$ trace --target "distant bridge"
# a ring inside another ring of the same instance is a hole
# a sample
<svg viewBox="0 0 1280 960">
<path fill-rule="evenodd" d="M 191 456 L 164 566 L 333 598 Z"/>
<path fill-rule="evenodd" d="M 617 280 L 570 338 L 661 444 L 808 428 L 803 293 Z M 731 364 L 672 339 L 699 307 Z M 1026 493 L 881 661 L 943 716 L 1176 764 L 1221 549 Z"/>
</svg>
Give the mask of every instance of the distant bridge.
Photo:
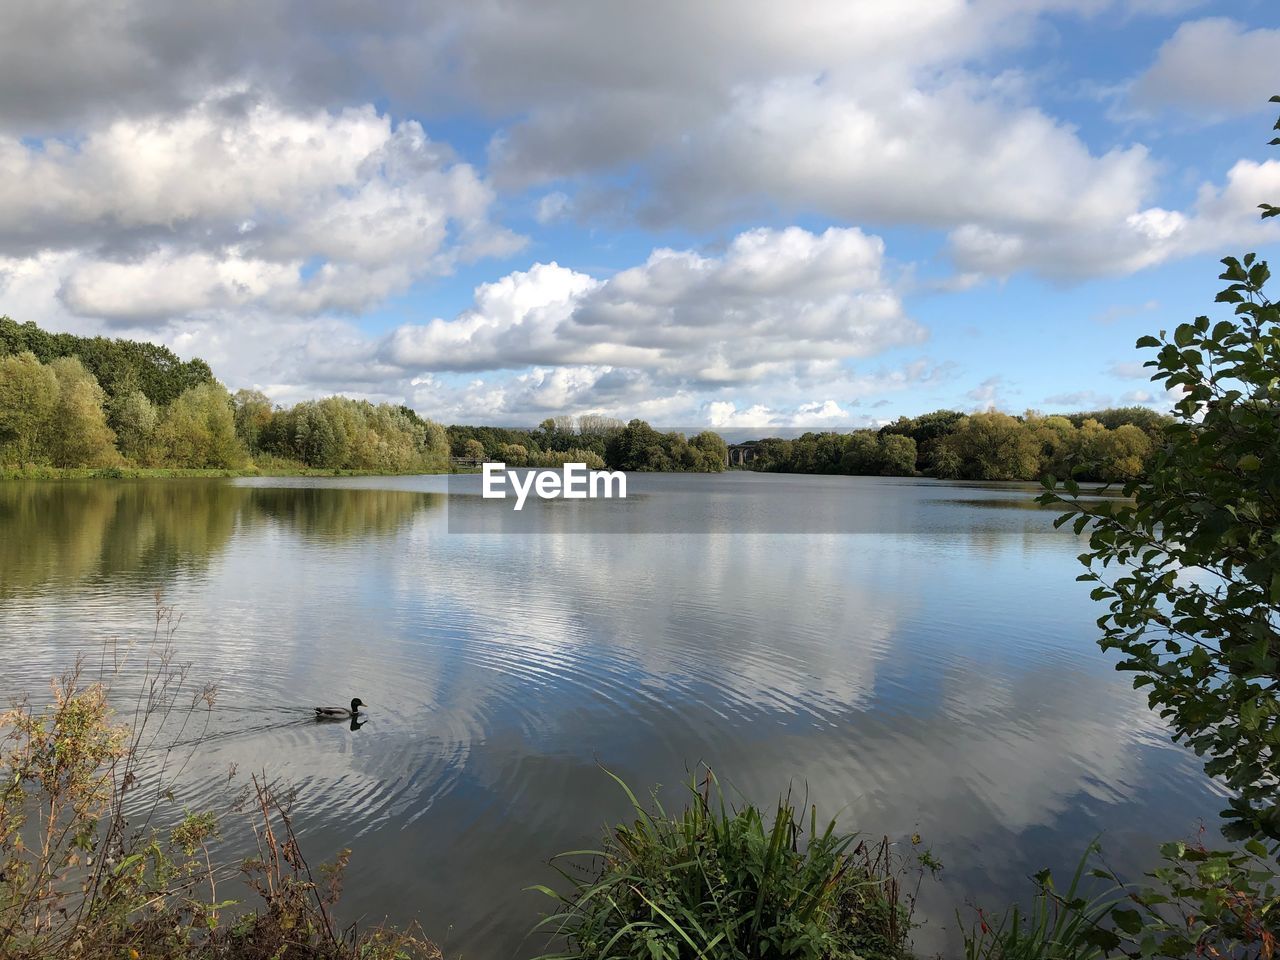
<svg viewBox="0 0 1280 960">
<path fill-rule="evenodd" d="M 759 454 L 758 444 L 755 440 L 738 444 L 731 444 L 727 446 L 727 466 L 732 467 L 745 468 L 755 460 Z"/>
</svg>

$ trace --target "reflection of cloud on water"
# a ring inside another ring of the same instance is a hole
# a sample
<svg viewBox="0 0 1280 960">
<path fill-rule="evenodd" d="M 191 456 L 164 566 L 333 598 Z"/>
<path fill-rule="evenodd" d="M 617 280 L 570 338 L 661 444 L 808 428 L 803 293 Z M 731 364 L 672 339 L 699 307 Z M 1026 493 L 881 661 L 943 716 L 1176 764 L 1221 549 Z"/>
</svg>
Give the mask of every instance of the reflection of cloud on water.
<svg viewBox="0 0 1280 960">
<path fill-rule="evenodd" d="M 24 636 L 22 671 L 69 648 L 64 639 L 148 624 L 151 583 L 162 583 L 186 617 L 178 637 L 202 676 L 223 679 L 223 705 L 341 703 L 357 695 L 371 704 L 369 725 L 357 732 L 307 723 L 267 730 L 250 714 L 218 713 L 217 728 L 235 734 L 211 743 L 177 792 L 190 805 L 223 791 L 227 765 L 268 772 L 299 787 L 300 822 L 326 853 L 359 835 L 352 909 L 401 912 L 427 904 L 472 937 L 506 923 L 525 929 L 530 907 L 518 895 L 550 853 L 591 842 L 604 819 L 622 814 L 618 793 L 594 765 L 597 759 L 639 786 L 678 782 L 686 766 L 705 760 L 750 797 L 767 801 L 792 780 L 850 824 L 897 833 L 919 827 L 969 867 L 965 889 L 1007 889 L 1036 866 L 1030 838 L 1044 836 L 1075 851 L 1118 810 L 1144 805 L 1143 826 L 1178 835 L 1188 814 L 1209 804 L 1192 761 L 1168 746 L 1160 724 L 1094 645 L 1093 609 L 1073 578 L 1075 543 L 1043 534 L 1030 510 L 958 534 L 941 521 L 916 535 L 780 536 L 450 535 L 443 514 L 408 481 L 370 482 L 317 493 L 305 483 L 234 487 L 202 517 L 187 549 L 106 551 L 121 561 L 97 581 L 29 580 L 29 594 L 0 603 L 0 631 Z M 118 543 L 171 543 L 158 509 L 114 516 Z M 142 555 L 170 558 L 133 581 Z"/>
</svg>

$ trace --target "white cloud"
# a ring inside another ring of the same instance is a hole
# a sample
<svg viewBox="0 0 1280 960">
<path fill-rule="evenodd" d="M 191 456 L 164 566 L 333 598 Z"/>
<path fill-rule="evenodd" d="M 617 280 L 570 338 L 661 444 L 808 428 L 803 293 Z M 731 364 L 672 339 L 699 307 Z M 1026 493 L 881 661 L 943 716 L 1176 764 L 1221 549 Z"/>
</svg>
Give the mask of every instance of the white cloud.
<svg viewBox="0 0 1280 960">
<path fill-rule="evenodd" d="M 1185 213 L 1154 207 L 1130 211 L 1118 210 L 1115 218 L 1054 227 L 1002 231 L 970 223 L 953 231 L 947 239 L 951 255 L 961 269 L 1003 277 L 1027 268 L 1055 278 L 1074 279 L 1102 275 L 1122 275 L 1182 257 L 1222 250 L 1227 245 L 1244 248 L 1280 241 L 1280 222 L 1259 220 L 1257 205 L 1261 198 L 1280 196 L 1280 161 L 1255 162 L 1241 159 L 1228 171 L 1225 184 L 1203 183 L 1192 207 Z"/>
<path fill-rule="evenodd" d="M 1133 84 L 1130 98 L 1137 106 L 1150 109 L 1173 108 L 1210 117 L 1258 111 L 1267 107 L 1268 97 L 1280 91 L 1280 78 L 1275 67 L 1280 61 L 1280 29 L 1259 28 L 1250 30 L 1240 22 L 1225 18 L 1208 18 L 1181 24 L 1172 37 L 1161 46 L 1153 63 Z"/>
<path fill-rule="evenodd" d="M 907 316 L 883 276 L 883 242 L 856 229 L 831 228 L 818 235 L 795 227 L 779 230 L 756 229 L 736 236 L 722 256 L 706 256 L 690 250 L 658 249 L 642 264 L 601 281 L 554 264 L 540 264 L 477 289 L 475 306 L 455 319 L 401 326 L 390 337 L 385 356 L 403 367 L 417 370 L 512 369 L 529 365 L 571 364 L 659 371 L 666 377 L 703 385 L 733 384 L 784 375 L 798 364 L 872 356 L 891 347 L 920 343 L 925 332 Z"/>
<path fill-rule="evenodd" d="M 427 274 L 448 272 L 457 261 L 513 252 L 521 240 L 487 219 L 495 195 L 471 166 L 453 160 L 448 149 L 430 141 L 416 122 L 393 123 L 371 107 L 296 113 L 238 90 L 207 98 L 179 115 L 116 120 L 93 129 L 77 140 L 0 138 L 0 251 L 28 259 L 56 249 L 77 254 L 65 261 L 60 295 L 74 313 L 125 322 L 187 314 L 210 309 L 256 306 L 291 314 L 362 310 Z"/>
<path fill-rule="evenodd" d="M 1004 395 L 1009 386 L 1001 375 L 992 375 L 967 392 L 965 396 L 973 402 L 972 410 L 981 412 L 1004 409 L 1006 405 Z"/>
<path fill-rule="evenodd" d="M 1135 207 L 1150 188 L 1153 173 L 1145 148 L 1134 146 L 1094 156 L 1073 132 L 1039 111 L 986 92 L 980 82 L 964 79 L 929 89 L 866 90 L 853 83 L 841 85 L 824 76 L 781 80 L 736 91 L 726 113 L 706 128 L 689 135 L 688 146 L 661 160 L 657 196 L 649 211 L 664 220 L 700 212 L 709 218 L 736 208 L 774 204 L 862 221 L 951 225 L 977 220 L 987 224 L 1052 225 L 1106 221 L 1119 210 Z"/>
<path fill-rule="evenodd" d="M 1119 379 L 1131 379 L 1150 380 L 1152 370 L 1144 367 L 1141 361 L 1132 361 L 1130 362 L 1115 362 L 1110 365 L 1107 371 L 1110 375 Z"/>
<path fill-rule="evenodd" d="M 568 216 L 573 208 L 572 200 L 564 193 L 559 191 L 555 191 L 544 195 L 540 198 L 535 211 L 535 218 L 537 222 L 544 225 L 558 221 Z"/>
</svg>

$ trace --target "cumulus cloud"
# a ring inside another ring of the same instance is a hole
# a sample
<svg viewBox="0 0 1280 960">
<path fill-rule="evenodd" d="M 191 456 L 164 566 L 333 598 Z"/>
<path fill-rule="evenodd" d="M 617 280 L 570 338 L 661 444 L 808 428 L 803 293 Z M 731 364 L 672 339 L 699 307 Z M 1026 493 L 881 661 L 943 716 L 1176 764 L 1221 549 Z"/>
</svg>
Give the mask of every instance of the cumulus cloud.
<svg viewBox="0 0 1280 960">
<path fill-rule="evenodd" d="M 214 94 L 180 114 L 108 121 L 76 139 L 0 137 L 0 251 L 14 258 L 62 250 L 76 255 L 66 260 L 58 294 L 73 313 L 125 322 L 187 314 L 207 309 L 258 306 L 289 314 L 363 310 L 425 275 L 447 273 L 457 262 L 513 252 L 521 239 L 488 219 L 495 194 L 470 165 L 455 161 L 449 149 L 430 140 L 416 121 L 394 123 L 372 107 L 294 112 L 242 90 Z"/>
<path fill-rule="evenodd" d="M 255 386 L 284 402 L 326 390 L 409 403 L 441 419 L 525 422 L 552 413 L 591 411 L 689 424 L 710 422 L 713 399 L 740 405 L 742 396 L 762 390 L 774 403 L 763 423 L 849 422 L 851 405 L 866 397 L 944 378 L 948 370 L 915 358 L 898 369 L 854 373 L 851 363 L 924 343 L 927 332 L 908 315 L 885 274 L 883 242 L 854 228 L 832 228 L 819 233 L 794 228 L 746 230 L 717 254 L 660 248 L 638 265 L 601 279 L 554 263 L 539 263 L 477 287 L 471 306 L 451 318 L 403 324 L 380 338 L 364 333 L 353 322 L 331 312 L 300 315 L 278 310 L 269 278 L 249 274 L 244 263 L 193 257 L 171 261 L 149 279 L 155 314 L 128 309 L 136 282 L 127 271 L 151 266 L 82 265 L 76 252 L 0 261 L 0 295 L 19 313 L 58 328 L 87 329 L 88 322 L 70 312 L 80 297 L 91 300 L 98 312 L 118 317 L 118 333 L 158 337 L 185 355 L 202 355 L 233 386 Z"/>
<path fill-rule="evenodd" d="M 1186 2 L 1138 3 L 1133 0 L 912 0 L 886 5 L 813 0 L 801 15 L 763 0 L 732 4 L 583 5 L 563 0 L 531 6 L 506 2 L 422 5 L 396 1 L 357 15 L 336 0 L 271 7 L 236 0 L 191 15 L 155 0 L 123 0 L 109 17 L 81 0 L 18 0 L 11 28 L 0 39 L 0 119 L 24 133 L 85 115 L 176 116 L 205 102 L 210 88 L 257 85 L 299 114 L 378 100 L 409 116 L 432 117 L 469 107 L 505 119 L 492 132 L 490 156 L 496 183 L 513 188 L 576 177 L 597 178 L 575 193 L 578 215 L 602 212 L 666 223 L 719 225 L 761 212 L 812 213 L 864 223 L 909 223 L 1003 231 L 1088 224 L 1113 226 L 1144 209 L 1158 173 L 1141 144 L 1094 151 L 1070 126 L 1029 103 L 1033 84 L 1014 70 L 993 74 L 983 67 L 996 55 L 1034 43 L 1049 17 L 1178 13 Z M 537 203 L 536 218 L 546 223 L 567 213 L 566 194 L 556 190 Z"/>
<path fill-rule="evenodd" d="M 1258 198 L 1280 195 L 1280 162 L 1239 160 L 1228 171 L 1225 184 L 1203 183 L 1192 206 L 1186 213 L 1157 207 L 1136 209 L 1115 218 L 1041 228 L 1003 230 L 969 223 L 949 233 L 949 252 L 961 269 L 1001 277 L 1028 268 L 1054 278 L 1075 279 L 1103 275 L 1123 275 L 1185 256 L 1221 250 L 1226 245 L 1257 245 L 1280 241 L 1280 223 L 1258 219 Z"/>
<path fill-rule="evenodd" d="M 455 319 L 400 326 L 389 339 L 386 357 L 409 370 L 510 369 L 529 365 L 572 364 L 655 370 L 693 386 L 736 384 L 787 374 L 799 363 L 868 357 L 892 347 L 921 343 L 925 331 L 909 318 L 883 276 L 883 241 L 853 228 L 831 228 L 820 234 L 793 227 L 782 230 L 757 229 L 737 235 L 722 256 L 707 256 L 691 250 L 658 249 L 642 264 L 600 281 L 551 262 L 479 287 L 474 307 Z"/>
<path fill-rule="evenodd" d="M 1182 24 L 1160 48 L 1151 66 L 1134 81 L 1130 97 L 1137 107 L 1149 109 L 1173 108 L 1210 117 L 1257 111 L 1267 106 L 1268 98 L 1276 92 L 1277 79 L 1276 64 L 1280 62 L 1280 29 L 1268 28 L 1249 29 L 1240 22 L 1226 18 L 1207 18 Z"/>
<path fill-rule="evenodd" d="M 965 395 L 972 403 L 971 410 L 980 412 L 997 410 L 1006 408 L 1007 404 L 1004 396 L 1008 389 L 1008 385 L 1004 377 L 997 375 L 992 375 L 970 390 Z"/>
</svg>

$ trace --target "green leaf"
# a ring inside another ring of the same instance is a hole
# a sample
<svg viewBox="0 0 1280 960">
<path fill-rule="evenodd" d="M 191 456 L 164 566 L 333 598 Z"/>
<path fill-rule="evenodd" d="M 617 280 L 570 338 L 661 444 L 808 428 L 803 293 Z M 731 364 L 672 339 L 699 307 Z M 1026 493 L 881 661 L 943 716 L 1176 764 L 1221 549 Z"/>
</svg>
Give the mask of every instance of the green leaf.
<svg viewBox="0 0 1280 960">
<path fill-rule="evenodd" d="M 1137 910 L 1129 909 L 1117 909 L 1112 911 L 1111 918 L 1119 929 L 1132 936 L 1138 934 L 1142 929 L 1143 925 L 1141 916 Z"/>
</svg>

